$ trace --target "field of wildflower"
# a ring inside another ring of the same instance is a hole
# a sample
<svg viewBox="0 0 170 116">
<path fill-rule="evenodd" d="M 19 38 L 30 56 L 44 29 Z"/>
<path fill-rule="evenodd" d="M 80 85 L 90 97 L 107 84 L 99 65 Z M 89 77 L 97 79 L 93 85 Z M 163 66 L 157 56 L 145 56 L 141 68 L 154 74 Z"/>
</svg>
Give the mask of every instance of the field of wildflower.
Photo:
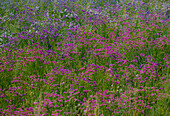
<svg viewBox="0 0 170 116">
<path fill-rule="evenodd" d="M 75 0 L 7 0 L 0 0 L 0 93 L 0 116 L 22 116 L 26 115 L 39 116 L 170 116 L 170 29 L 170 8 L 168 0 Z"/>
</svg>

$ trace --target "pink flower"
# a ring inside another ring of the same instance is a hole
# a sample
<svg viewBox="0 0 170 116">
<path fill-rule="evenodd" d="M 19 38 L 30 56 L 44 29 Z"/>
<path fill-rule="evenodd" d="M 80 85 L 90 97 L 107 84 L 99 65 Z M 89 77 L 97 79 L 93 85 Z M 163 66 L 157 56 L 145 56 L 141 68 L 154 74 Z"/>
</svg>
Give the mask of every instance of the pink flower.
<svg viewBox="0 0 170 116">
<path fill-rule="evenodd" d="M 79 71 L 82 70 L 86 69 L 84 68 L 86 67 L 83 67 L 79 69 Z"/>
<path fill-rule="evenodd" d="M 145 70 L 140 70 L 140 73 L 145 73 L 147 71 Z"/>
</svg>

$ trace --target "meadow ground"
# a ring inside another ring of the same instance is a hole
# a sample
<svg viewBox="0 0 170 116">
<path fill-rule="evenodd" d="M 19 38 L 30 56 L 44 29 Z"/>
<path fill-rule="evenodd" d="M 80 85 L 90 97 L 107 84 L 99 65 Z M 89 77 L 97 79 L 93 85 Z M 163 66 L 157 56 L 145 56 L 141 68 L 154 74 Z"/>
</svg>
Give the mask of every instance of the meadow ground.
<svg viewBox="0 0 170 116">
<path fill-rule="evenodd" d="M 84 116 L 82 115 L 92 116 L 170 116 L 170 45 L 169 2 L 166 0 L 159 1 L 153 0 L 106 0 L 97 1 L 73 0 L 68 2 L 64 2 L 60 0 L 46 0 L 46 2 L 38 0 L 37 1 L 31 0 L 6 0 L 0 2 L 0 115 L 9 116 L 15 115 L 52 116 Z"/>
</svg>

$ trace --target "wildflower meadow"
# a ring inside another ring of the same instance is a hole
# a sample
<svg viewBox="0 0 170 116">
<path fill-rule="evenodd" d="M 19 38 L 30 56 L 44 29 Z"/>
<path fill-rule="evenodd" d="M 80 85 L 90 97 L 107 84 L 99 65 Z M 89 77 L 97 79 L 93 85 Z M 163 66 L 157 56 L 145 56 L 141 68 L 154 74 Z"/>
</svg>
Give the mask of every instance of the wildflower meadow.
<svg viewBox="0 0 170 116">
<path fill-rule="evenodd" d="M 34 116 L 170 116 L 170 6 L 168 0 L 0 0 L 0 116 L 25 116 L 29 115 Z"/>
</svg>

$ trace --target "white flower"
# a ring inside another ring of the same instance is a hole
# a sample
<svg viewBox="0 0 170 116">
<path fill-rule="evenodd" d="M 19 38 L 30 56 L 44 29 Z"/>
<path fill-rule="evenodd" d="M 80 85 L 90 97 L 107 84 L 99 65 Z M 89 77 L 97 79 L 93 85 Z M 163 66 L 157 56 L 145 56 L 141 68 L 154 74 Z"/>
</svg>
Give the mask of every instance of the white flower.
<svg viewBox="0 0 170 116">
<path fill-rule="evenodd" d="M 66 12 L 68 10 L 66 9 L 63 11 Z"/>
</svg>

